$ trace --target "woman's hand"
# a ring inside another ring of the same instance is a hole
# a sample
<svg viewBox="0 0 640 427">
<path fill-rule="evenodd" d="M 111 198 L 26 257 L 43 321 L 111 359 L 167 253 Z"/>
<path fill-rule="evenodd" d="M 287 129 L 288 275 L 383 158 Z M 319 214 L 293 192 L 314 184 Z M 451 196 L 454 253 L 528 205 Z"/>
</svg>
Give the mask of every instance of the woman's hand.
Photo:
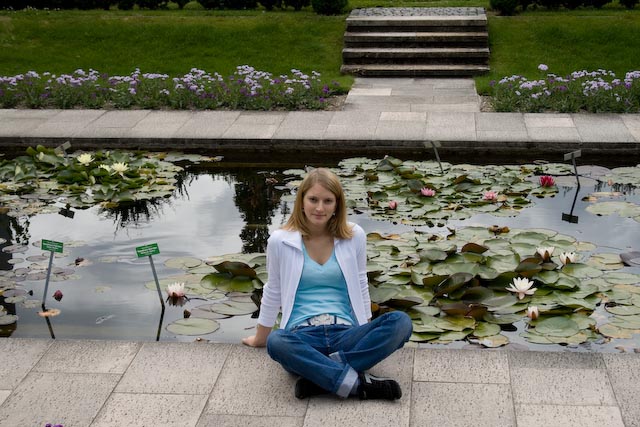
<svg viewBox="0 0 640 427">
<path fill-rule="evenodd" d="M 267 342 L 267 338 L 270 333 L 272 329 L 259 324 L 257 324 L 256 329 L 256 334 L 242 339 L 243 344 L 252 347 L 265 347 Z"/>
<path fill-rule="evenodd" d="M 242 339 L 242 343 L 248 346 L 253 347 L 264 347 L 266 346 L 266 342 L 257 339 L 256 335 L 246 337 Z"/>
</svg>

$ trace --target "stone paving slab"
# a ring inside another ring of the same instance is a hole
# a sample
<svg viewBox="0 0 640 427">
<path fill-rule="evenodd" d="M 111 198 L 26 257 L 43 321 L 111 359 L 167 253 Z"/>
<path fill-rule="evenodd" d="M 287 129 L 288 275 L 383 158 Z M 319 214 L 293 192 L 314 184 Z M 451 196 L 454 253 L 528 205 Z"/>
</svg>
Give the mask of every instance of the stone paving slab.
<svg viewBox="0 0 640 427">
<path fill-rule="evenodd" d="M 372 369 L 375 374 L 397 378 L 403 388 L 403 398 L 394 402 L 369 401 L 323 396 L 298 401 L 292 394 L 296 379 L 269 358 L 265 350 L 230 344 L 164 342 L 145 343 L 139 342 L 63 340 L 35 340 L 6 338 L 0 341 L 0 361 L 19 359 L 26 361 L 25 368 L 9 364 L 24 373 L 5 390 L 0 390 L 0 426 L 42 426 L 47 422 L 61 423 L 66 426 L 141 426 L 145 425 L 246 427 L 259 426 L 306 427 L 332 425 L 366 426 L 375 425 L 421 426 L 425 425 L 468 426 L 638 426 L 640 401 L 640 354 L 614 354 L 489 350 L 429 349 L 406 347 Z M 44 372 L 39 369 L 53 369 L 57 372 Z M 134 359 L 125 367 L 124 360 Z"/>
<path fill-rule="evenodd" d="M 0 382 L 0 390 L 12 389 L 16 387 L 46 353 L 53 341 L 24 339 L 16 340 L 0 339 L 0 363 L 3 368 L 2 379 Z"/>
<path fill-rule="evenodd" d="M 192 113 L 189 120 L 184 123 L 176 133 L 185 138 L 194 138 L 198 139 L 205 138 L 222 138 L 223 135 L 236 120 L 240 116 L 241 112 L 237 111 L 200 111 Z"/>
<path fill-rule="evenodd" d="M 34 368 L 35 371 L 42 372 L 92 373 L 124 373 L 139 350 L 140 344 L 131 342 L 119 342 L 115 343 L 95 340 L 79 341 L 66 341 L 62 340 L 54 342 L 46 353 Z"/>
<path fill-rule="evenodd" d="M 46 373 L 32 372 L 14 389 L 12 393 L 0 406 L 0 426 L 43 426 L 46 422 L 59 423 L 66 427 L 81 426 L 88 426 L 96 415 L 113 390 L 120 378 L 118 374 L 70 374 L 65 372 L 53 373 Z"/>
<path fill-rule="evenodd" d="M 11 390 L 0 390 L 0 406 L 6 400 L 11 393 Z"/>
<path fill-rule="evenodd" d="M 625 124 L 620 115 L 608 114 L 600 114 L 596 115 L 588 114 L 572 114 L 572 118 L 581 137 L 581 141 L 590 142 L 635 142 L 635 139 Z"/>
<path fill-rule="evenodd" d="M 371 370 L 373 374 L 384 377 L 395 378 L 399 383 L 403 392 L 403 397 L 399 400 L 391 402 L 361 401 L 354 399 L 342 400 L 333 396 L 322 396 L 311 398 L 305 418 L 304 427 L 344 426 L 355 427 L 368 427 L 373 425 L 388 426 L 409 426 L 410 422 L 413 361 L 415 349 L 402 349 L 394 354 Z"/>
<path fill-rule="evenodd" d="M 625 427 L 619 408 L 610 406 L 572 406 L 550 405 L 516 405 L 515 409 L 516 413 L 518 427 L 560 426 L 567 427 Z"/>
<path fill-rule="evenodd" d="M 392 138 L 396 139 L 407 140 L 424 141 L 425 139 L 426 124 L 424 122 L 402 121 L 380 121 L 377 126 L 375 132 L 374 139 L 383 140 L 388 140 Z"/>
<path fill-rule="evenodd" d="M 550 404 L 573 405 L 592 405 L 611 406 L 616 404 L 615 396 L 605 369 L 548 368 L 512 368 L 511 373 L 513 396 L 516 404 Z"/>
<path fill-rule="evenodd" d="M 213 426 L 228 427 L 303 427 L 304 423 L 304 417 L 265 416 L 263 415 L 258 416 L 236 415 L 205 414 L 201 418 L 196 427 L 209 427 Z"/>
<path fill-rule="evenodd" d="M 220 345 L 212 346 L 201 343 L 145 343 L 139 351 L 119 383 L 115 391 L 125 393 L 173 393 L 204 394 L 210 393 L 221 371 L 227 355 L 232 347 L 228 345 Z"/>
<path fill-rule="evenodd" d="M 296 399 L 293 394 L 294 385 L 297 378 L 293 375 L 286 373 L 278 364 L 267 357 L 264 349 L 256 349 L 238 346 L 234 346 L 217 381 L 204 411 L 205 415 L 234 415 L 304 417 L 309 401 Z"/>
<path fill-rule="evenodd" d="M 469 427 L 499 427 L 517 426 L 512 403 L 511 391 L 508 384 L 478 384 L 427 382 L 413 382 L 411 402 L 412 408 L 410 426 Z"/>
<path fill-rule="evenodd" d="M 509 366 L 507 354 L 503 352 L 483 352 L 460 350 L 435 350 L 431 352 L 417 352 L 415 359 L 413 381 L 472 383 L 486 383 L 509 384 Z"/>
<path fill-rule="evenodd" d="M 624 420 L 627 427 L 636 427 L 640 426 L 640 406 L 639 402 L 640 390 L 640 357 L 637 355 L 624 355 L 604 354 L 603 358 L 606 365 L 610 380 L 615 391 L 618 403 L 622 411 Z"/>
<path fill-rule="evenodd" d="M 107 401 L 91 425 L 93 427 L 120 427 L 124 426 L 131 427 L 159 426 L 168 427 L 172 426 L 179 427 L 195 427 L 207 400 L 207 395 L 181 394 L 147 394 L 125 393 L 113 393 Z"/>
</svg>

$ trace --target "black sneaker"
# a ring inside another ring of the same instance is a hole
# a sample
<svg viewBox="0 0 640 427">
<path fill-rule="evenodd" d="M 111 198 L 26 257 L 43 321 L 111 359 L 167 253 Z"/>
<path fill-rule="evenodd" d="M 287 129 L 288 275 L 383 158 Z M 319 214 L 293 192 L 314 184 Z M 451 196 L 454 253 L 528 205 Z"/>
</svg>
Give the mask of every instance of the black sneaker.
<svg viewBox="0 0 640 427">
<path fill-rule="evenodd" d="M 399 384 L 395 380 L 377 377 L 367 373 L 360 373 L 359 377 L 358 395 L 361 400 L 376 399 L 393 400 L 401 398 L 402 392 Z"/>
<path fill-rule="evenodd" d="M 308 397 L 326 394 L 330 392 L 322 388 L 311 381 L 302 377 L 297 380 L 295 387 L 295 397 L 299 399 L 304 399 Z"/>
</svg>

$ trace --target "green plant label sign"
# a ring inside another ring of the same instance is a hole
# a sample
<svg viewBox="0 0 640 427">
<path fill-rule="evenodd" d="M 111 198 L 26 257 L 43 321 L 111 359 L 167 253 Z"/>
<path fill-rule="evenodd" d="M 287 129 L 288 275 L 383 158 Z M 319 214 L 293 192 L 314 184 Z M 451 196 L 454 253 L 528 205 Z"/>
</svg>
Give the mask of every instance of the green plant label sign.
<svg viewBox="0 0 640 427">
<path fill-rule="evenodd" d="M 160 253 L 159 248 L 157 243 L 151 243 L 153 244 L 148 244 L 143 246 L 137 247 L 136 248 L 136 252 L 138 257 L 150 256 L 159 254 Z"/>
<path fill-rule="evenodd" d="M 60 253 L 64 252 L 63 251 L 63 243 L 61 242 L 54 241 L 50 240 L 42 239 L 41 244 L 41 249 L 48 251 Z"/>
</svg>

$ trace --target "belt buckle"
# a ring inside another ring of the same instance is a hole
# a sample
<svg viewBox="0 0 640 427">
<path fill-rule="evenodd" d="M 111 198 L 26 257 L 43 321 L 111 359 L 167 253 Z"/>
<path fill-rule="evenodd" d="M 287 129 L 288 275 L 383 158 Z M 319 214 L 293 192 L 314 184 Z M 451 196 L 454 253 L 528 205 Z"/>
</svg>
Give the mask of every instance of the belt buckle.
<svg viewBox="0 0 640 427">
<path fill-rule="evenodd" d="M 313 326 L 317 326 L 333 324 L 334 323 L 333 316 L 332 316 L 328 314 L 322 314 L 312 317 L 309 321 Z"/>
</svg>

